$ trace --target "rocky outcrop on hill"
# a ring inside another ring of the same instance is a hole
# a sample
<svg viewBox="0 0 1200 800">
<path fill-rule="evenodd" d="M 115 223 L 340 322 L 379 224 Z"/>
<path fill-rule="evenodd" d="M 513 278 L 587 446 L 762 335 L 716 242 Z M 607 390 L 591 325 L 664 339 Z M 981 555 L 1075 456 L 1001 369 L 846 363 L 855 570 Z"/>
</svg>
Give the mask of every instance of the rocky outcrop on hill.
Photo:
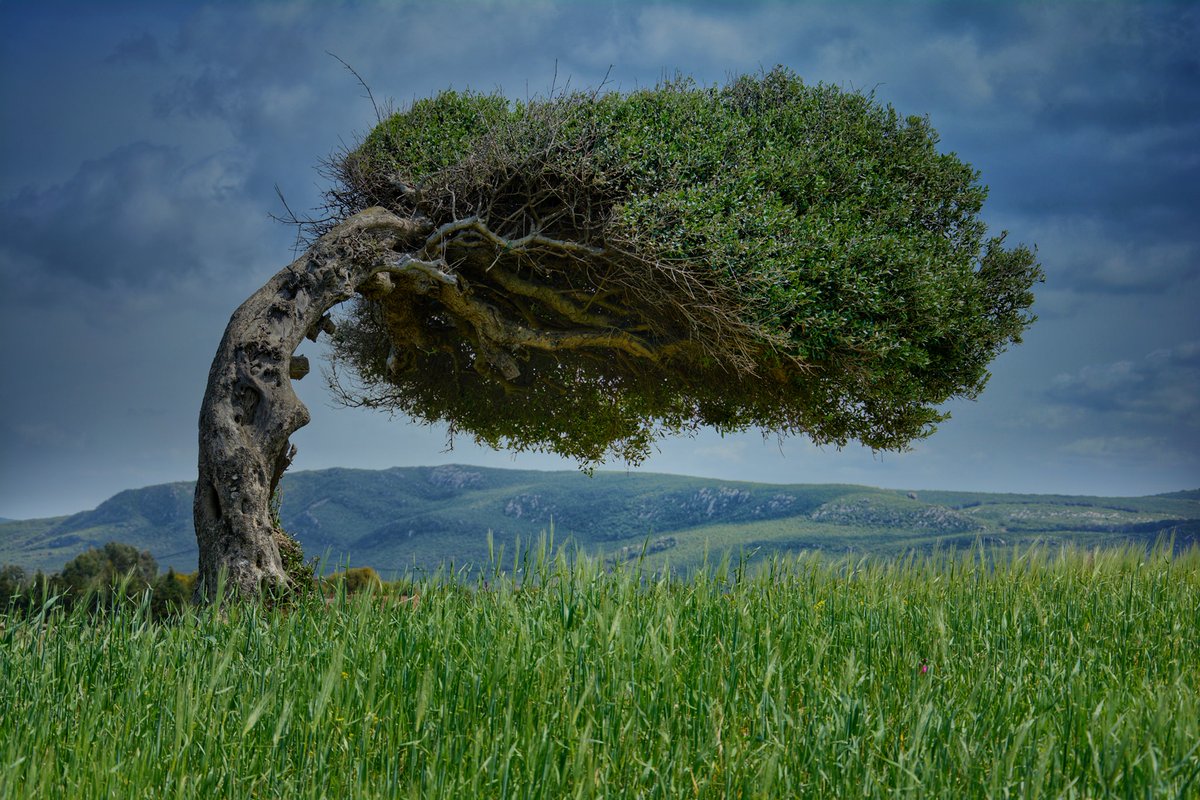
<svg viewBox="0 0 1200 800">
<path fill-rule="evenodd" d="M 798 498 L 794 495 L 778 492 L 768 494 L 748 488 L 722 485 L 710 485 L 685 493 L 672 493 L 643 499 L 636 513 L 637 518 L 655 526 L 685 527 L 702 524 L 776 518 L 802 513 L 797 507 Z"/>
<path fill-rule="evenodd" d="M 446 465 L 430 469 L 427 478 L 428 482 L 440 488 L 461 491 L 479 486 L 482 482 L 482 476 L 480 472 L 463 468 L 457 465 Z"/>
<path fill-rule="evenodd" d="M 669 550 L 677 546 L 677 539 L 673 536 L 667 536 L 658 538 L 643 545 L 630 545 L 618 549 L 609 557 L 609 561 L 613 563 L 628 561 Z"/>
<path fill-rule="evenodd" d="M 506 501 L 503 512 L 506 516 L 518 519 L 528 519 L 538 521 L 547 520 L 553 517 L 556 509 L 554 505 L 548 502 L 539 494 L 524 493 L 513 497 Z"/>
<path fill-rule="evenodd" d="M 882 504 L 867 498 L 845 501 L 837 501 L 824 504 L 809 515 L 813 521 L 831 524 L 857 526 L 867 528 L 892 528 L 908 530 L 925 530 L 938 533 L 957 533 L 980 529 L 984 527 L 966 514 L 938 505 L 921 505 L 914 503 L 892 506 Z"/>
</svg>

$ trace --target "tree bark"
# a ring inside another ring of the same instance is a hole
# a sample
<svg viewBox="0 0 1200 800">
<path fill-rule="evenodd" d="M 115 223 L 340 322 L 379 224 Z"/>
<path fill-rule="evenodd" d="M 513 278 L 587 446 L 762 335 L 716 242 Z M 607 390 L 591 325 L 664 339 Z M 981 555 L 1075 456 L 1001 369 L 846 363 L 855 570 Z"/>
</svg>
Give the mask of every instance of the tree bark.
<svg viewBox="0 0 1200 800">
<path fill-rule="evenodd" d="M 296 453 L 288 438 L 310 421 L 310 415 L 292 389 L 290 376 L 302 372 L 292 355 L 302 339 L 330 329 L 326 311 L 353 296 L 360 285 L 388 264 L 386 259 L 428 233 L 428 225 L 398 217 L 382 208 L 370 208 L 352 217 L 325 234 L 302 255 L 251 295 L 232 315 L 211 366 L 200 415 L 198 476 L 193 511 L 199 554 L 198 599 L 216 601 L 218 577 L 223 574 L 226 594 L 253 598 L 265 589 L 284 589 L 290 584 L 281 560 L 269 503 L 281 477 Z"/>
</svg>

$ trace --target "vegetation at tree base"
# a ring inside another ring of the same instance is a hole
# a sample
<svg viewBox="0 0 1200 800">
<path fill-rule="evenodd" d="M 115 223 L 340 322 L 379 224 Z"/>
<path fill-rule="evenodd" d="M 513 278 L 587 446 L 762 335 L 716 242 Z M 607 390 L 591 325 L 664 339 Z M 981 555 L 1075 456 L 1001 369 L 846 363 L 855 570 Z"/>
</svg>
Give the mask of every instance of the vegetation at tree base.
<svg viewBox="0 0 1200 800">
<path fill-rule="evenodd" d="M 289 580 L 289 594 L 300 596 L 316 590 L 315 563 L 307 563 L 304 558 L 303 546 L 292 534 L 287 531 L 281 518 L 283 490 L 277 486 L 270 502 L 270 509 L 274 532 L 275 543 L 278 549 L 284 570 Z"/>
<path fill-rule="evenodd" d="M 30 615 L 0 617 L 0 796 L 15 798 L 138 797 L 849 797 L 1192 797 L 1200 783 L 1200 551 L 1013 551 L 895 560 L 800 558 L 749 571 L 723 561 L 682 580 L 643 574 L 635 563 L 609 572 L 599 561 L 568 560 L 543 548 L 521 556 L 518 576 L 494 571 L 474 585 L 430 577 L 418 583 L 419 604 L 391 602 L 388 594 L 368 593 L 328 606 L 314 599 L 284 613 L 239 603 L 188 611 L 172 627 L 151 624 L 146 606 L 123 606 L 102 618 L 50 605 Z"/>
<path fill-rule="evenodd" d="M 724 432 L 756 427 L 841 445 L 853 439 L 878 449 L 899 449 L 932 431 L 947 398 L 976 396 L 988 378 L 987 365 L 1030 324 L 1031 287 L 1042 275 L 1030 248 L 1004 246 L 1004 234 L 989 238 L 979 216 L 987 192 L 976 171 L 953 154 L 939 153 L 937 135 L 925 117 L 903 116 L 866 95 L 825 85 L 807 86 L 785 68 L 705 89 L 684 78 L 634 92 L 566 92 L 515 104 L 502 96 L 447 91 L 382 120 L 358 147 L 329 163 L 328 216 L 312 225 L 314 237 L 368 207 L 384 207 L 433 231 L 415 257 L 452 276 L 453 289 L 421 272 L 387 275 L 366 286 L 334 337 L 335 360 L 352 379 L 332 381 L 345 403 L 398 410 L 420 421 L 443 421 L 493 447 L 548 450 L 594 464 L 609 455 L 640 462 L 658 435 L 709 426 Z"/>
<path fill-rule="evenodd" d="M 69 610 L 77 607 L 93 611 L 131 610 L 146 602 L 150 619 L 157 621 L 172 620 L 191 607 L 197 573 L 177 573 L 172 567 L 161 577 L 152 554 L 122 543 L 110 542 L 102 548 L 92 548 L 68 562 L 60 572 L 47 575 L 39 571 L 31 577 L 21 565 L 7 564 L 0 566 L 0 613 L 20 614 L 39 613 L 48 601 Z M 294 563 L 291 556 L 299 557 L 299 545 L 295 544 L 288 552 L 286 565 L 293 570 L 294 592 L 288 596 L 289 605 L 296 599 L 320 590 L 327 596 L 351 595 L 383 588 L 384 584 L 376 571 L 370 567 L 350 568 L 335 572 L 317 581 L 312 564 Z M 408 586 L 401 582 L 396 587 Z"/>
</svg>

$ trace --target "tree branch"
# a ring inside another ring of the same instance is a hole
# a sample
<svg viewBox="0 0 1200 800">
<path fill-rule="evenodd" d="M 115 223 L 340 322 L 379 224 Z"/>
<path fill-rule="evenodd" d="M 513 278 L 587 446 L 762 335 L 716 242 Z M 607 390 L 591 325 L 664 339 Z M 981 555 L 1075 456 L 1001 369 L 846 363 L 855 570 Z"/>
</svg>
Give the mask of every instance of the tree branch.
<svg viewBox="0 0 1200 800">
<path fill-rule="evenodd" d="M 514 239 L 507 239 L 498 235 L 492 231 L 476 216 L 472 216 L 450 222 L 441 226 L 429 236 L 421 253 L 428 257 L 435 255 L 443 258 L 448 241 L 453 238 L 457 244 L 469 247 L 474 245 L 461 239 L 463 233 L 475 233 L 483 240 L 488 242 L 504 251 L 525 252 L 537 249 L 562 253 L 580 258 L 591 257 L 602 257 L 608 254 L 605 249 L 579 243 L 547 237 L 536 232 Z"/>
<path fill-rule="evenodd" d="M 588 313 L 561 293 L 547 286 L 533 283 L 525 280 L 495 264 L 491 268 L 489 272 L 503 288 L 515 294 L 539 301 L 560 315 L 573 323 L 605 328 L 618 327 L 617 323 L 609 317 Z"/>
</svg>

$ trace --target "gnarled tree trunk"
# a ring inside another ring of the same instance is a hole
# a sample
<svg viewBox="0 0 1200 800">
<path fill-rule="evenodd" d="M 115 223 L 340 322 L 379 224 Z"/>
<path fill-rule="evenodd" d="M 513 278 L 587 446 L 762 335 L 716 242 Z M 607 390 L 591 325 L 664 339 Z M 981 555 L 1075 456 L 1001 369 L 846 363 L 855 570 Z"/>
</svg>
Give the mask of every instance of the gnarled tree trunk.
<svg viewBox="0 0 1200 800">
<path fill-rule="evenodd" d="M 429 227 L 398 217 L 381 208 L 372 208 L 355 215 L 321 237 L 301 257 L 276 274 L 233 313 L 211 366 L 199 422 L 199 463 L 194 505 L 194 520 L 199 550 L 198 598 L 214 601 L 220 573 L 224 573 L 227 593 L 252 598 L 265 588 L 286 588 L 288 583 L 275 537 L 270 502 L 279 480 L 296 453 L 288 438 L 311 418 L 291 387 L 291 377 L 301 377 L 307 370 L 307 360 L 292 355 L 302 339 L 330 329 L 326 311 L 354 295 L 357 289 L 375 273 L 413 260 L 402 255 Z"/>
<path fill-rule="evenodd" d="M 309 421 L 309 414 L 292 390 L 290 380 L 307 372 L 307 360 L 292 355 L 302 339 L 331 328 L 326 311 L 358 293 L 377 301 L 390 296 L 406 314 L 408 299 L 426 297 L 474 351 L 473 368 L 506 382 L 519 378 L 522 368 L 514 354 L 578 351 L 613 353 L 653 364 L 688 345 L 684 340 L 646 339 L 643 318 L 590 310 L 591 298 L 581 300 L 576 287 L 543 286 L 509 272 L 502 259 L 549 258 L 580 265 L 585 275 L 611 254 L 601 248 L 550 238 L 534 230 L 511 240 L 501 237 L 475 216 L 435 225 L 427 220 L 403 218 L 379 207 L 363 210 L 328 232 L 242 304 L 232 316 L 212 365 L 200 417 L 199 470 L 194 506 L 200 570 L 197 594 L 201 599 L 216 600 L 218 578 L 223 572 L 228 593 L 252 598 L 266 588 L 286 588 L 289 580 L 281 560 L 269 503 L 280 479 L 295 454 L 288 437 Z M 393 345 L 424 347 L 420 321 L 404 332 Z M 470 269 L 472 251 L 483 266 L 465 276 L 448 264 Z"/>
</svg>

